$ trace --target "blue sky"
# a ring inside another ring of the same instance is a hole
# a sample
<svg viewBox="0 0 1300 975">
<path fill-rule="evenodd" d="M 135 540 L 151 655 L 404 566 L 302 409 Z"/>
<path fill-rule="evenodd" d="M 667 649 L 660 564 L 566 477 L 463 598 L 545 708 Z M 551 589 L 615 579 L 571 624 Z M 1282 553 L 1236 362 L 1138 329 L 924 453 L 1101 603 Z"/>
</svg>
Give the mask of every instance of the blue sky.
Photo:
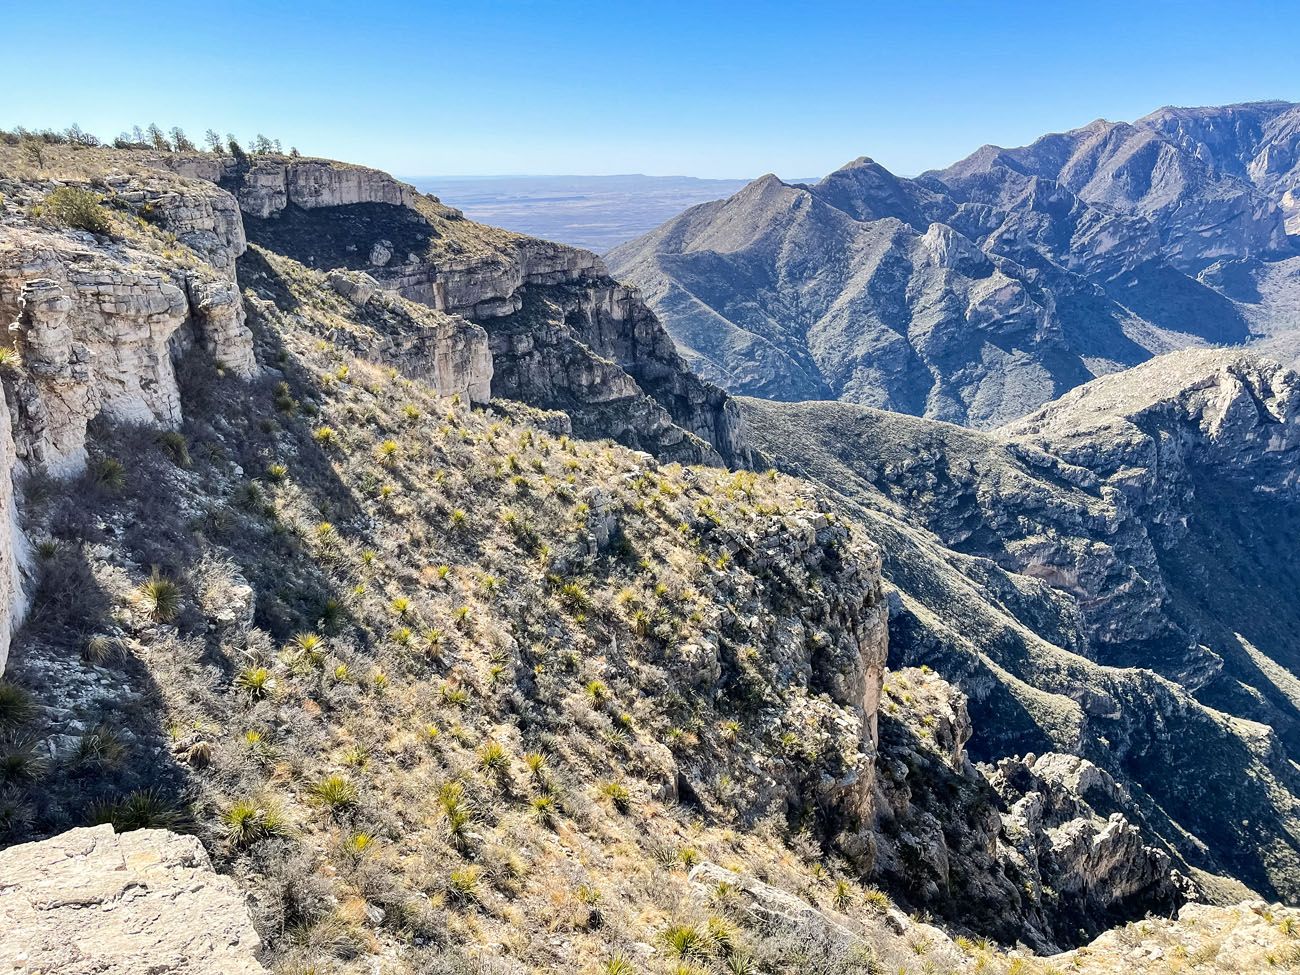
<svg viewBox="0 0 1300 975">
<path fill-rule="evenodd" d="M 211 127 L 248 137 L 259 131 L 309 153 L 374 165 L 402 175 L 532 173 L 642 173 L 748 177 L 771 171 L 787 177 L 818 176 L 863 153 L 904 175 L 947 164 L 989 141 L 1010 146 L 1100 117 L 1129 120 L 1163 104 L 1210 104 L 1268 98 L 1300 100 L 1300 58 L 1295 49 L 1295 6 L 1286 2 L 1166 0 L 1011 2 L 900 0 L 891 3 L 617 2 L 490 0 L 289 4 L 271 0 L 104 4 L 11 0 L 0 19 L 10 43 L 5 45 L 0 126 L 62 127 L 74 122 L 106 138 L 133 124 L 181 125 L 194 137 Z"/>
</svg>

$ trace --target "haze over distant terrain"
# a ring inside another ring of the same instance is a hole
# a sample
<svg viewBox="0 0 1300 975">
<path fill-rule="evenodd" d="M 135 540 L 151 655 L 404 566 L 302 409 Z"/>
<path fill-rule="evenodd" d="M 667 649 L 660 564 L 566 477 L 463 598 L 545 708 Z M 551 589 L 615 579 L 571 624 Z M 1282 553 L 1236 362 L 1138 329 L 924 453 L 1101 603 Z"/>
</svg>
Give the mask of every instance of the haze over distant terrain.
<svg viewBox="0 0 1300 975">
<path fill-rule="evenodd" d="M 656 177 L 636 174 L 603 176 L 452 176 L 412 178 L 412 182 L 421 190 L 439 196 L 444 202 L 465 212 L 472 219 L 602 253 L 645 233 L 689 207 L 729 196 L 747 184 L 747 179 L 704 179 L 681 176 Z"/>
</svg>

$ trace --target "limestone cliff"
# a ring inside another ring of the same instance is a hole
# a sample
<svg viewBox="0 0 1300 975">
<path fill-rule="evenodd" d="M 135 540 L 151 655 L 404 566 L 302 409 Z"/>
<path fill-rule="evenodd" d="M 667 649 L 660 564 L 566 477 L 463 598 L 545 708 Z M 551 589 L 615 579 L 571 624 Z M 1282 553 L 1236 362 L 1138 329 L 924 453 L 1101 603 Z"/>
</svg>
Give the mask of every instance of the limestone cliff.
<svg viewBox="0 0 1300 975">
<path fill-rule="evenodd" d="M 2 455 L 13 460 L 0 470 L 6 498 L 12 497 L 12 483 L 37 471 L 64 478 L 85 467 L 88 424 L 99 415 L 120 422 L 172 428 L 180 422 L 182 408 L 174 359 L 185 346 L 196 342 L 225 369 L 247 378 L 255 371 L 253 344 L 235 277 L 235 262 L 246 246 L 237 207 L 227 193 L 203 183 L 192 183 L 147 172 L 137 176 L 109 175 L 97 189 L 83 189 L 81 203 L 102 221 L 99 235 L 63 226 L 48 201 L 59 190 L 78 190 L 52 181 L 3 179 L 4 209 L 0 219 L 0 320 L 9 323 L 7 341 L 12 357 L 3 377 L 8 441 Z M 0 667 L 13 626 L 25 606 L 20 581 L 24 544 L 13 526 L 4 536 L 12 541 L 0 551 L 8 612 L 0 627 Z M 116 204 L 111 218 L 101 199 Z"/>
<path fill-rule="evenodd" d="M 246 216 L 251 239 L 314 268 L 365 272 L 384 288 L 440 311 L 467 318 L 486 329 L 491 340 L 494 394 L 569 413 L 576 432 L 586 436 L 608 436 L 666 459 L 744 464 L 747 455 L 738 412 L 726 393 L 694 376 L 638 293 L 613 281 L 597 256 L 582 250 L 474 224 L 454 210 L 381 172 L 319 160 L 285 159 L 260 160 L 249 166 L 203 158 L 164 157 L 158 162 L 218 182 L 234 191 Z"/>
</svg>

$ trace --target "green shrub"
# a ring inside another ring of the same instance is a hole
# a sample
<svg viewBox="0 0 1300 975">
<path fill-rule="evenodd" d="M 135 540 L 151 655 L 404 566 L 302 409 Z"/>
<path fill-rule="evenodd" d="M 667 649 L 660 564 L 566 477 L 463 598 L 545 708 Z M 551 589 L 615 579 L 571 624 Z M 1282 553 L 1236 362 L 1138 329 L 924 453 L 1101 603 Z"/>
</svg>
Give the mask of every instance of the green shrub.
<svg viewBox="0 0 1300 975">
<path fill-rule="evenodd" d="M 46 770 L 47 764 L 39 749 L 38 743 L 35 739 L 10 732 L 0 735 L 0 786 L 10 783 L 29 782 L 42 778 Z"/>
<path fill-rule="evenodd" d="M 120 800 L 100 804 L 92 809 L 91 822 L 95 825 L 111 823 L 117 832 L 123 832 L 141 829 L 176 829 L 188 823 L 188 818 L 179 806 L 157 789 L 136 790 Z"/>
<path fill-rule="evenodd" d="M 478 900 L 482 869 L 474 864 L 451 871 L 448 877 L 446 885 L 446 891 L 449 899 L 457 903 L 467 904 Z"/>
<path fill-rule="evenodd" d="M 486 772 L 497 777 L 503 777 L 508 773 L 510 766 L 510 757 L 503 745 L 494 741 L 488 741 L 478 751 L 479 766 Z"/>
<path fill-rule="evenodd" d="M 601 785 L 600 794 L 611 802 L 619 812 L 625 814 L 629 811 L 631 803 L 631 794 L 629 789 L 621 783 L 616 781 L 612 781 Z"/>
<path fill-rule="evenodd" d="M 52 191 L 39 206 L 38 215 L 68 227 L 102 235 L 110 233 L 112 225 L 108 211 L 103 207 L 97 194 L 84 188 L 71 186 L 61 186 Z"/>
<path fill-rule="evenodd" d="M 103 457 L 95 461 L 90 470 L 95 484 L 109 491 L 119 491 L 126 485 L 125 466 L 117 459 L 110 457 Z"/>
<path fill-rule="evenodd" d="M 708 938 L 694 926 L 674 923 L 661 933 L 660 940 L 671 955 L 684 959 L 706 957 L 708 953 Z"/>
<path fill-rule="evenodd" d="M 177 431 L 169 431 L 159 435 L 158 440 L 159 444 L 169 455 L 176 464 L 181 467 L 189 467 L 191 463 L 191 458 L 185 436 Z"/>
<path fill-rule="evenodd" d="M 235 686 L 246 693 L 255 700 L 261 700 L 273 693 L 277 684 L 276 679 L 266 667 L 249 667 L 240 672 L 235 680 Z"/>
</svg>

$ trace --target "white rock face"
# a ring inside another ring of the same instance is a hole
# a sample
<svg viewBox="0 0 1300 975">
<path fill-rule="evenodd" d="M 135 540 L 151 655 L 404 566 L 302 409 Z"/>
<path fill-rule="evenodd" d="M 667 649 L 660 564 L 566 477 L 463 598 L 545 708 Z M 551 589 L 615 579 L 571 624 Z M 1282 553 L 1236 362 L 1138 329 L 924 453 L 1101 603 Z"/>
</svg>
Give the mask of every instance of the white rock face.
<svg viewBox="0 0 1300 975">
<path fill-rule="evenodd" d="M 29 564 L 30 546 L 20 526 L 16 501 L 14 482 L 12 476 L 2 476 L 0 480 L 0 673 L 4 672 L 11 634 L 26 611 L 27 599 L 24 584 L 26 568 Z M 15 469 L 16 460 L 10 411 L 4 397 L 0 397 L 0 470 L 11 471 Z"/>
<path fill-rule="evenodd" d="M 377 170 L 322 160 L 279 157 L 259 158 L 247 164 L 241 175 L 237 162 L 230 157 L 168 155 L 158 161 L 181 175 L 222 184 L 240 184 L 237 193 L 239 205 L 246 214 L 261 219 L 269 218 L 291 204 L 306 209 L 364 203 L 381 203 L 409 207 L 419 193 L 415 188 Z"/>
<path fill-rule="evenodd" d="M 139 240 L 107 240 L 90 234 L 49 228 L 5 212 L 0 224 L 0 321 L 7 329 L 3 339 L 20 353 L 21 364 L 4 375 L 7 402 L 0 428 L 0 670 L 6 659 L 10 633 L 20 620 L 25 603 L 21 581 L 26 549 L 14 513 L 14 478 L 24 470 L 42 469 L 58 477 L 71 476 L 85 467 L 87 425 L 97 417 L 166 428 L 180 424 L 182 407 L 174 360 L 178 353 L 196 343 L 236 376 L 251 377 L 256 371 L 252 332 L 246 327 L 243 300 L 235 275 L 235 262 L 247 247 L 239 205 L 232 195 L 213 185 L 158 172 L 111 174 L 103 181 L 118 202 L 143 221 L 172 235 L 181 247 L 159 250 Z M 19 185 L 19 202 L 38 203 L 50 189 L 46 185 Z"/>
<path fill-rule="evenodd" d="M 18 845 L 0 852 L 0 970 L 67 975 L 262 975 L 267 971 L 255 958 L 261 944 L 235 881 L 216 874 L 198 839 L 159 830 L 142 830 L 115 835 L 110 825 L 72 830 L 43 842 Z"/>
</svg>

